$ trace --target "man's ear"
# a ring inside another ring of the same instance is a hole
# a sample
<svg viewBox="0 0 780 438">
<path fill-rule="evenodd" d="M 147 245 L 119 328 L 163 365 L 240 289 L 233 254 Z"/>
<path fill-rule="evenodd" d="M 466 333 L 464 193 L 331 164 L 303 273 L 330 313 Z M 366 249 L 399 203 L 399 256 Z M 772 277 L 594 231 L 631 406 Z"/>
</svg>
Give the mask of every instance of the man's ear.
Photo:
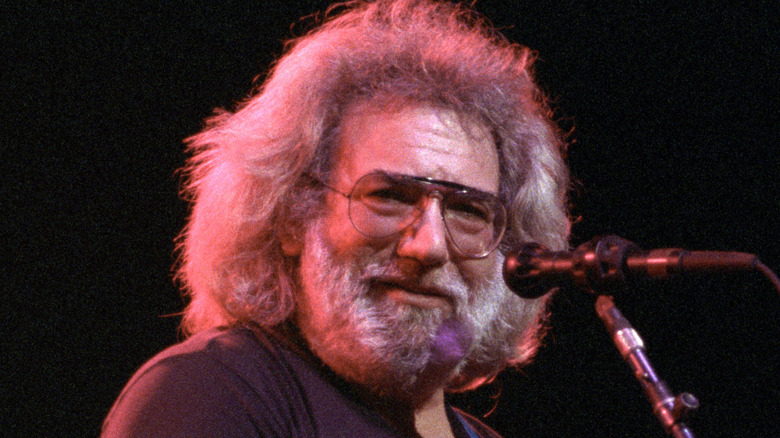
<svg viewBox="0 0 780 438">
<path fill-rule="evenodd" d="M 295 257 L 301 254 L 303 247 L 303 231 L 302 227 L 293 225 L 289 221 L 285 221 L 279 228 L 278 237 L 280 241 L 283 254 L 289 257 Z"/>
</svg>

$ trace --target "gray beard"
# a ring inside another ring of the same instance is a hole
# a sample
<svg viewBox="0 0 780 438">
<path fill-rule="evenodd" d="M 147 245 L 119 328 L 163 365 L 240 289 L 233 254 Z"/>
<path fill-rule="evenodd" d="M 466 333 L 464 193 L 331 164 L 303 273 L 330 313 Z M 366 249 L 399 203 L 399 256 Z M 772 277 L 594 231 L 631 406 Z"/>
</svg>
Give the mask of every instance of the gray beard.
<svg viewBox="0 0 780 438">
<path fill-rule="evenodd" d="M 338 255 L 322 236 L 318 223 L 307 232 L 306 244 L 301 256 L 300 277 L 301 292 L 298 296 L 296 322 L 314 354 L 339 375 L 380 397 L 387 397 L 416 405 L 425 401 L 436 390 L 447 387 L 449 380 L 456 379 L 469 356 L 500 356 L 501 368 L 506 364 L 507 351 L 514 351 L 514 346 L 507 346 L 505 340 L 517 341 L 527 327 L 526 318 L 510 322 L 500 320 L 500 309 L 513 299 L 512 304 L 522 306 L 506 287 L 501 276 L 501 263 L 497 262 L 493 274 L 488 279 L 469 285 L 457 271 L 440 269 L 435 272 L 421 272 L 398 260 L 371 260 L 371 256 Z M 426 309 L 399 303 L 379 292 L 372 279 L 388 276 L 392 278 L 414 279 L 417 283 L 446 289 L 453 296 L 453 308 Z M 506 333 L 496 334 L 497 326 Z"/>
</svg>

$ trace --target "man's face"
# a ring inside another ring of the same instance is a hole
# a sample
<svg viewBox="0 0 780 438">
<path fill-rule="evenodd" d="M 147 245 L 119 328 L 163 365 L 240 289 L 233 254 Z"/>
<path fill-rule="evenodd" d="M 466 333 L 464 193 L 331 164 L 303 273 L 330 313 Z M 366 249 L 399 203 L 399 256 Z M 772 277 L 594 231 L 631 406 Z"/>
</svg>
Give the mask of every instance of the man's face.
<svg viewBox="0 0 780 438">
<path fill-rule="evenodd" d="M 499 168 L 496 148 L 489 133 L 481 126 L 468 126 L 466 132 L 453 113 L 426 107 L 413 107 L 387 112 L 363 105 L 354 108 L 344 116 L 331 185 L 344 193 L 348 193 L 359 178 L 375 170 L 446 180 L 497 195 L 499 182 Z M 448 240 L 438 201 L 431 201 L 420 219 L 399 236 L 391 236 L 387 239 L 369 239 L 355 229 L 348 217 L 348 200 L 332 191 L 329 195 L 323 237 L 338 254 L 362 255 L 375 253 L 404 260 L 427 270 L 438 271 L 456 271 L 472 281 L 483 279 L 493 271 L 494 255 L 483 259 L 468 259 L 459 257 Z M 398 285 L 384 285 L 384 294 L 400 304 L 420 308 L 441 308 L 446 311 L 452 311 L 450 300 L 428 295 L 422 295 Z"/>
<path fill-rule="evenodd" d="M 469 259 L 458 255 L 447 235 L 438 198 L 430 198 L 421 216 L 401 233 L 380 239 L 369 238 L 357 231 L 349 219 L 348 198 L 329 190 L 326 194 L 326 212 L 307 232 L 301 259 L 300 273 L 302 289 L 298 304 L 297 322 L 315 354 L 338 373 L 377 392 L 399 397 L 443 385 L 456 367 L 478 342 L 503 305 L 513 298 L 501 279 L 501 259 L 495 251 L 483 259 Z M 499 185 L 499 170 L 497 153 L 489 133 L 479 125 L 462 126 L 454 114 L 425 106 L 389 111 L 358 104 L 343 118 L 332 180 L 328 184 L 343 193 L 349 193 L 358 178 L 377 170 L 449 181 L 497 195 Z"/>
</svg>

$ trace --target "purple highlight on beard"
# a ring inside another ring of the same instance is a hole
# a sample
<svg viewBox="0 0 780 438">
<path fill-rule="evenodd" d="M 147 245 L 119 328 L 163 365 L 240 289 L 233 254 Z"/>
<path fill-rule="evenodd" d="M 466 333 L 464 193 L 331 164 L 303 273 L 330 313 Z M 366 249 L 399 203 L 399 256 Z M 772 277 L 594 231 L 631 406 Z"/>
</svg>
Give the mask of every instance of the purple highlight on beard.
<svg viewBox="0 0 780 438">
<path fill-rule="evenodd" d="M 452 366 L 457 363 L 465 357 L 472 342 L 473 335 L 468 327 L 461 321 L 456 318 L 452 318 L 445 321 L 439 326 L 431 346 L 431 364 L 437 364 L 447 366 Z"/>
</svg>

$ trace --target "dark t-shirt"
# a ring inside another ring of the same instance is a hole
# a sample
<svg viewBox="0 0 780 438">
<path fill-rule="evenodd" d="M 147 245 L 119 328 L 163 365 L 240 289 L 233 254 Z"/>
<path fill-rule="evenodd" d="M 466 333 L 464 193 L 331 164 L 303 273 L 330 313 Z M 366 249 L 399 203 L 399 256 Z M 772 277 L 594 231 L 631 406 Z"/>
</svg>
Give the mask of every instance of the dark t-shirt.
<svg viewBox="0 0 780 438">
<path fill-rule="evenodd" d="M 123 390 L 104 422 L 102 437 L 400 437 L 405 436 L 354 396 L 348 386 L 326 368 L 298 354 L 278 340 L 259 331 L 244 328 L 207 330 L 163 351 L 138 370 Z M 474 418 L 448 407 L 448 414 L 452 428 L 458 438 L 499 436 Z"/>
</svg>

